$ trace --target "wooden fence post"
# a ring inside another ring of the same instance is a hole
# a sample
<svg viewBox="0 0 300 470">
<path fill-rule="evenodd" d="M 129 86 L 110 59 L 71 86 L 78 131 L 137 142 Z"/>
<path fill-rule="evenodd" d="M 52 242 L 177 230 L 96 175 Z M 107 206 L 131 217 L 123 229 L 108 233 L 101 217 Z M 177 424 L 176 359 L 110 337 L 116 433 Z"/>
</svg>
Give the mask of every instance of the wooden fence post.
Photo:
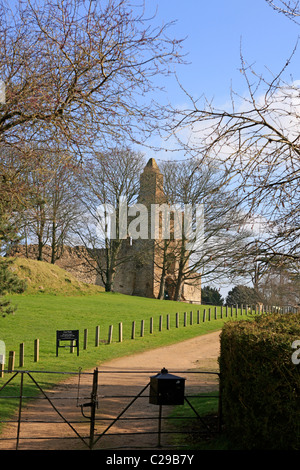
<svg viewBox="0 0 300 470">
<path fill-rule="evenodd" d="M 210 322 L 211 318 L 211 308 L 209 308 L 208 313 L 208 319 Z"/>
<path fill-rule="evenodd" d="M 8 366 L 8 370 L 9 372 L 13 372 L 14 371 L 15 355 L 15 351 L 10 351 L 9 354 Z"/>
<path fill-rule="evenodd" d="M 84 342 L 83 349 L 86 350 L 87 348 L 88 333 L 88 329 L 84 329 Z"/>
<path fill-rule="evenodd" d="M 187 321 L 187 312 L 184 312 L 184 327 L 186 327 Z"/>
<path fill-rule="evenodd" d="M 162 315 L 160 315 L 159 320 L 159 331 L 162 331 L 162 322 L 163 318 Z"/>
<path fill-rule="evenodd" d="M 39 360 L 39 339 L 35 339 L 34 344 L 34 362 L 38 362 Z"/>
<path fill-rule="evenodd" d="M 193 325 L 193 311 L 191 311 L 190 314 L 190 325 Z"/>
<path fill-rule="evenodd" d="M 113 325 L 110 325 L 109 328 L 108 340 L 108 344 L 111 344 L 112 340 L 113 332 Z"/>
<path fill-rule="evenodd" d="M 135 321 L 133 321 L 132 324 L 132 328 L 131 339 L 135 339 Z"/>
<path fill-rule="evenodd" d="M 197 324 L 200 324 L 200 310 L 197 310 Z"/>
<path fill-rule="evenodd" d="M 153 317 L 151 317 L 150 320 L 150 334 L 154 333 L 153 332 Z"/>
<path fill-rule="evenodd" d="M 216 321 L 217 319 L 217 308 L 216 305 L 214 311 L 215 309 L 215 316 L 214 317 Z"/>
<path fill-rule="evenodd" d="M 167 314 L 167 330 L 171 329 L 170 328 L 170 316 L 171 315 Z"/>
<path fill-rule="evenodd" d="M 122 342 L 123 340 L 123 325 L 121 321 L 119 324 L 119 342 Z"/>
<path fill-rule="evenodd" d="M 23 367 L 24 365 L 24 343 L 22 343 L 20 344 L 19 357 L 19 367 Z"/>
<path fill-rule="evenodd" d="M 176 328 L 179 328 L 179 314 L 180 313 L 176 312 Z"/>
<path fill-rule="evenodd" d="M 143 337 L 144 335 L 144 320 L 141 320 L 141 329 L 140 336 Z"/>
<path fill-rule="evenodd" d="M 95 346 L 98 347 L 100 342 L 100 326 L 96 326 L 95 337 Z"/>
<path fill-rule="evenodd" d="M 203 312 L 203 322 L 207 321 L 206 320 L 206 309 L 204 309 Z"/>
</svg>

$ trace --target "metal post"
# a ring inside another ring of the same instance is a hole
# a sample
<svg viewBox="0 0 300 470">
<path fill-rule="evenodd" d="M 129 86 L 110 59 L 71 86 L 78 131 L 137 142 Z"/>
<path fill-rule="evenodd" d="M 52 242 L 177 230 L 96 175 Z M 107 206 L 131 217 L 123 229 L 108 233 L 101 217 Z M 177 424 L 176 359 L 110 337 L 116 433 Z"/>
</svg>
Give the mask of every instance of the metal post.
<svg viewBox="0 0 300 470">
<path fill-rule="evenodd" d="M 159 408 L 159 412 L 158 429 L 158 443 L 157 447 L 161 447 L 161 429 L 162 413 L 162 406 L 160 403 Z"/>
<path fill-rule="evenodd" d="M 20 344 L 19 355 L 19 367 L 23 367 L 24 365 L 24 343 L 22 343 Z"/>
<path fill-rule="evenodd" d="M 17 436 L 16 446 L 16 450 L 18 450 L 19 442 L 20 429 L 21 419 L 22 402 L 23 394 L 23 375 L 24 375 L 21 371 L 20 393 L 19 410 L 18 419 Z"/>
<path fill-rule="evenodd" d="M 91 450 L 93 447 L 94 442 L 95 424 L 95 418 L 97 403 L 97 398 L 98 378 L 98 369 L 97 367 L 94 371 L 93 378 L 93 383 L 91 397 L 91 407 L 90 428 L 90 435 L 89 446 Z"/>
</svg>

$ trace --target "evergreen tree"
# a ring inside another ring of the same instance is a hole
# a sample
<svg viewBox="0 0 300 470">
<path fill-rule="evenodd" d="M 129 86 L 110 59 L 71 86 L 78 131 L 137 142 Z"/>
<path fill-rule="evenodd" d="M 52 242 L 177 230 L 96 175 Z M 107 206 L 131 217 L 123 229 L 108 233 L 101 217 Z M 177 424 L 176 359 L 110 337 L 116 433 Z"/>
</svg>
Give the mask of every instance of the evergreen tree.
<svg viewBox="0 0 300 470">
<path fill-rule="evenodd" d="M 213 305 L 220 305 L 220 306 L 224 304 L 224 300 L 217 289 L 209 286 L 204 286 L 201 290 L 201 300 L 202 304 Z"/>
<path fill-rule="evenodd" d="M 15 312 L 15 307 L 11 303 L 9 299 L 7 299 L 6 294 L 9 293 L 20 293 L 24 291 L 26 287 L 26 282 L 18 278 L 17 275 L 10 271 L 10 266 L 13 260 L 8 260 L 3 257 L 0 261 L 0 315 L 4 317 L 8 314 Z"/>
<path fill-rule="evenodd" d="M 13 216 L 14 212 L 11 205 L 9 204 L 8 189 L 3 177 L 0 186 L 0 195 L 3 196 L 0 205 L 0 283 L 0 315 L 3 317 L 15 311 L 15 308 L 6 296 L 9 293 L 22 293 L 26 288 L 26 282 L 18 278 L 10 269 L 10 267 L 13 261 L 2 256 L 7 252 L 8 247 L 14 242 L 18 240 L 17 231 L 17 224 Z"/>
<path fill-rule="evenodd" d="M 259 302 L 262 302 L 262 299 L 260 295 L 257 291 L 256 289 L 250 287 L 239 285 L 238 285 L 229 291 L 226 300 L 226 304 L 230 306 L 231 305 L 242 304 L 247 305 L 245 304 L 251 305 L 255 304 Z"/>
</svg>

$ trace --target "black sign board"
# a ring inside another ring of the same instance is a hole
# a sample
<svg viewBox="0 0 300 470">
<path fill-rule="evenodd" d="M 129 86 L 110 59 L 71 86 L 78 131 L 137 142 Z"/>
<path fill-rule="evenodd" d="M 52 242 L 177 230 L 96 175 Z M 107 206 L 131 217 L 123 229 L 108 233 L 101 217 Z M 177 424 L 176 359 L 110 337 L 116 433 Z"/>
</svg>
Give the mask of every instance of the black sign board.
<svg viewBox="0 0 300 470">
<path fill-rule="evenodd" d="M 58 356 L 58 348 L 61 347 L 71 347 L 71 353 L 74 346 L 77 348 L 77 357 L 79 354 L 79 330 L 57 330 L 56 335 L 56 356 Z M 60 345 L 61 340 L 62 341 L 70 341 L 70 345 Z"/>
</svg>

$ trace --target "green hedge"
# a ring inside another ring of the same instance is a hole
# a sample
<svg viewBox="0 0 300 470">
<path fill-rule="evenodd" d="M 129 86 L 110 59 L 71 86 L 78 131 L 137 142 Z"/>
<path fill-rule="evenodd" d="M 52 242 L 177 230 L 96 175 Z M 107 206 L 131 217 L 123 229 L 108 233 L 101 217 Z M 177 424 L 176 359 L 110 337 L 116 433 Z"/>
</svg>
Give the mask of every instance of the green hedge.
<svg viewBox="0 0 300 470">
<path fill-rule="evenodd" d="M 244 449 L 283 450 L 300 450 L 300 365 L 294 364 L 292 360 L 292 355 L 295 350 L 291 348 L 293 341 L 300 340 L 300 314 L 273 314 L 256 317 L 254 321 L 244 320 L 225 324 L 221 333 L 220 362 L 222 402 L 224 429 L 230 440 L 238 448 Z"/>
</svg>

